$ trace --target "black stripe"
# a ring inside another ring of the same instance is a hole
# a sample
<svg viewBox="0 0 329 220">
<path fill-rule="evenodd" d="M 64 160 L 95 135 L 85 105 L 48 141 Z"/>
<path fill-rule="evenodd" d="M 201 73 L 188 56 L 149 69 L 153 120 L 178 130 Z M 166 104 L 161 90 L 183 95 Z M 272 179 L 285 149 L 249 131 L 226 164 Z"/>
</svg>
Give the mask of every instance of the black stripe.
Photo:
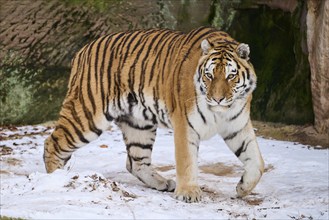
<svg viewBox="0 0 329 220">
<path fill-rule="evenodd" d="M 235 115 L 233 117 L 229 118 L 229 121 L 233 121 L 234 120 L 241 115 L 241 114 L 245 108 L 247 103 L 245 103 L 241 110 Z"/>
<path fill-rule="evenodd" d="M 54 137 L 52 133 L 51 137 L 54 143 L 53 142 L 54 149 L 55 147 L 55 152 L 59 154 L 61 154 L 63 152 L 67 153 L 71 153 L 73 151 L 69 150 L 62 149 L 58 142 L 58 138 Z M 60 158 L 62 159 L 61 156 Z"/>
<path fill-rule="evenodd" d="M 88 123 L 90 130 L 99 136 L 101 135 L 103 131 L 97 128 L 93 120 L 93 117 L 89 111 L 87 110 L 86 112 L 88 120 Z"/>
<path fill-rule="evenodd" d="M 135 32 L 129 36 L 129 40 L 131 37 L 131 39 L 127 45 L 123 45 L 126 47 L 121 48 L 121 49 L 120 53 L 124 54 L 123 58 L 119 60 L 118 70 L 123 68 L 123 66 L 126 62 L 126 60 L 128 56 L 128 54 L 130 54 L 133 52 L 130 52 L 130 48 L 132 43 L 135 42 L 136 37 L 142 32 L 139 31 L 137 31 Z M 137 44 L 136 42 L 136 44 L 135 47 Z M 123 50 L 124 48 L 124 52 Z M 127 40 L 128 42 L 128 39 Z"/>
<path fill-rule="evenodd" d="M 246 78 L 245 73 L 246 72 L 242 71 L 243 80 L 243 84 L 245 84 Z"/>
<path fill-rule="evenodd" d="M 176 33 L 169 30 L 164 30 L 166 31 L 161 32 L 162 36 L 159 40 L 156 46 L 155 46 L 153 51 L 155 52 L 159 50 L 158 49 L 160 45 L 164 45 L 163 39 L 166 38 L 169 34 L 170 36 L 175 34 L 176 34 Z M 160 51 L 161 53 L 161 50 Z"/>
<path fill-rule="evenodd" d="M 88 68 L 87 77 L 87 94 L 92 106 L 92 110 L 94 114 L 96 110 L 96 106 L 94 96 L 92 93 L 91 88 L 92 87 L 91 82 L 91 70 L 92 66 L 91 62 L 93 54 L 92 53 L 93 48 L 96 41 L 95 41 L 91 43 L 88 52 L 88 59 L 87 64 Z M 95 75 L 94 73 L 93 75 Z"/>
<path fill-rule="evenodd" d="M 80 141 L 84 143 L 89 143 L 89 142 L 84 136 L 82 132 L 77 128 L 73 122 L 66 117 L 64 116 L 60 116 L 63 118 L 67 121 L 69 122 L 69 123 L 73 128 L 75 132 L 78 136 Z M 72 137 L 73 141 L 74 140 L 73 136 L 70 133 L 66 128 L 62 126 L 58 126 L 58 128 L 61 128 L 63 130 Z"/>
<path fill-rule="evenodd" d="M 175 67 L 174 73 L 175 72 L 176 72 L 180 73 L 183 65 L 184 63 L 187 59 L 195 45 L 197 43 L 204 37 L 207 35 L 216 31 L 215 29 L 210 29 L 208 30 L 197 37 L 189 47 L 188 51 L 185 54 L 182 61 L 181 62 L 177 71 Z M 179 86 L 183 83 L 181 81 L 182 79 L 181 74 L 179 74 L 178 77 L 174 77 L 179 81 L 173 83 L 176 85 L 177 85 L 177 91 L 180 96 L 181 89 L 181 86 Z M 180 103 L 179 103 L 180 105 L 182 104 Z M 199 44 L 198 46 L 200 46 Z"/>
<path fill-rule="evenodd" d="M 142 41 L 146 40 L 144 39 L 148 40 L 150 35 L 151 34 L 157 31 L 158 30 L 151 29 L 150 30 L 142 32 L 140 32 L 141 34 L 141 36 L 138 41 L 133 48 L 131 52 L 131 54 L 133 54 Z"/>
<path fill-rule="evenodd" d="M 248 68 L 246 68 L 246 73 L 248 81 L 250 78 L 250 73 Z"/>
<path fill-rule="evenodd" d="M 139 95 L 141 102 L 142 105 L 146 108 L 146 107 L 144 104 L 145 101 L 143 92 L 142 92 L 144 81 L 145 75 L 143 67 L 144 63 L 143 61 L 148 58 L 148 55 L 154 42 L 153 40 L 154 38 L 149 35 L 153 33 L 154 32 L 146 32 L 148 33 L 144 33 L 144 41 L 142 45 L 139 49 L 135 58 L 134 63 L 130 66 L 128 82 L 130 90 L 132 91 L 134 90 L 135 78 L 133 77 L 138 77 L 134 74 L 133 73 L 135 72 L 136 64 L 139 63 L 142 63 L 142 72 L 140 73 L 140 77 Z M 139 59 L 145 47 L 150 40 L 152 41 L 151 44 L 149 44 L 147 52 L 147 55 L 146 55 L 141 62 L 139 62 Z M 160 36 L 161 35 L 157 35 L 156 38 Z"/>
<path fill-rule="evenodd" d="M 115 75 L 110 73 L 112 73 L 112 64 L 114 60 L 114 53 L 115 55 L 114 49 L 119 49 L 115 47 L 117 42 L 124 34 L 124 32 L 120 32 L 113 35 L 109 36 L 109 40 L 110 38 L 111 40 L 109 44 L 109 47 L 105 48 L 105 50 L 108 50 L 110 54 L 110 57 L 108 61 L 107 60 L 105 61 L 109 62 L 107 71 L 107 75 L 108 85 L 107 87 L 108 91 L 112 91 L 114 90 L 114 95 L 117 90 L 116 91 L 115 86 L 114 84 L 114 88 L 115 89 L 111 90 L 112 82 L 112 78 L 111 78 L 113 75 L 114 81 L 113 79 L 115 85 L 115 82 L 116 84 Z M 106 107 L 105 111 L 105 115 L 109 115 L 108 111 L 109 101 L 110 92 L 108 92 L 107 96 L 106 97 L 106 103 L 105 107 Z"/>
<path fill-rule="evenodd" d="M 111 36 L 108 36 L 104 46 L 103 56 L 102 57 L 102 61 L 100 69 L 100 82 L 101 92 L 102 106 L 103 112 L 107 120 L 110 121 L 111 117 L 109 117 L 108 108 L 109 106 L 107 97 L 110 95 L 108 93 L 106 97 L 105 95 L 104 84 L 103 79 L 108 70 L 108 69 L 104 70 L 105 62 L 109 62 L 105 60 L 107 54 L 108 47 L 111 40 L 112 39 Z M 108 67 L 109 69 L 109 66 Z M 112 119 L 113 121 L 113 118 Z"/>
<path fill-rule="evenodd" d="M 244 148 L 245 141 L 243 141 L 241 145 L 235 153 L 235 154 L 238 158 L 241 154 Z"/>
<path fill-rule="evenodd" d="M 206 27 L 200 27 L 200 28 L 192 30 L 191 32 L 186 35 L 188 36 L 187 38 L 184 42 L 183 45 L 186 45 L 192 38 L 193 40 L 193 37 L 202 31 L 206 29 L 210 29 Z"/>
<path fill-rule="evenodd" d="M 156 87 L 153 87 L 152 91 L 153 93 L 153 100 L 154 104 L 153 105 L 157 115 L 159 115 L 159 109 L 158 90 L 157 91 Z"/>
<path fill-rule="evenodd" d="M 99 39 L 99 41 L 96 47 L 95 56 L 94 74 L 95 78 L 95 84 L 96 92 L 97 94 L 99 84 L 98 81 L 98 74 L 100 74 L 100 72 L 98 66 L 98 62 L 100 50 L 100 47 L 103 42 L 106 38 L 104 37 L 101 38 L 103 39 Z"/>
<path fill-rule="evenodd" d="M 189 120 L 187 115 L 185 110 L 185 116 L 189 126 L 196 134 L 197 135 L 199 140 L 200 140 L 200 136 L 193 126 Z"/>
<path fill-rule="evenodd" d="M 79 99 L 83 94 L 82 87 L 83 87 L 82 85 L 84 80 L 83 80 L 85 72 L 86 73 L 85 69 L 86 63 L 87 58 L 86 57 L 88 53 L 89 47 L 86 46 L 86 47 L 83 53 L 82 57 L 81 64 L 79 64 L 79 68 L 78 73 L 80 75 L 79 84 L 77 86 L 79 89 L 79 94 L 78 92 Z"/>
<path fill-rule="evenodd" d="M 169 38 L 168 37 L 169 45 L 166 47 L 170 49 L 168 49 L 166 55 L 164 57 L 164 62 L 162 66 L 161 79 L 161 83 L 164 83 L 164 72 L 166 66 L 167 68 L 167 61 L 168 57 L 169 59 L 173 57 L 173 55 L 172 53 L 178 48 L 176 44 L 177 41 L 179 41 L 181 35 L 175 35 L 177 36 L 173 36 Z"/>
<path fill-rule="evenodd" d="M 114 92 L 116 95 L 117 105 L 120 110 L 122 109 L 121 106 L 120 98 L 121 96 L 121 92 L 120 88 L 121 82 L 121 71 L 118 71 L 114 77 L 115 77 L 114 83 L 115 87 Z M 125 33 L 123 32 L 121 33 L 119 33 L 113 41 L 111 46 L 112 50 L 114 49 L 118 50 L 118 49 L 117 45 L 116 45 L 121 38 Z M 115 53 L 115 51 L 111 51 L 111 57 L 113 60 L 113 56 Z"/>
<path fill-rule="evenodd" d="M 73 101 L 69 101 L 68 103 L 64 105 L 64 108 L 68 108 L 71 112 L 71 114 L 73 117 L 74 121 L 78 123 L 78 124 L 81 128 L 82 131 L 85 131 L 85 129 L 81 120 L 78 116 L 78 114 L 75 109 L 75 106 Z"/>
<path fill-rule="evenodd" d="M 57 126 L 56 127 L 57 131 L 58 129 L 62 129 L 64 132 L 64 136 L 66 140 L 68 140 L 67 135 L 70 137 L 71 141 L 75 142 L 75 141 L 72 135 L 67 128 L 61 125 Z M 72 143 L 73 146 L 73 143 L 71 142 L 70 143 Z M 69 145 L 69 141 L 68 143 Z"/>
<path fill-rule="evenodd" d="M 140 126 L 133 123 L 128 119 L 124 117 L 121 117 L 117 119 L 117 122 L 121 123 L 125 123 L 126 124 L 130 127 L 138 130 L 149 130 L 154 128 L 155 126 L 153 124 L 151 125 Z"/>
<path fill-rule="evenodd" d="M 195 94 L 196 100 L 195 98 L 197 109 L 197 110 L 202 119 L 205 125 L 206 124 L 207 124 L 205 117 L 201 111 L 199 107 L 198 102 L 196 91 L 195 90 Z"/>
<path fill-rule="evenodd" d="M 250 142 L 245 143 L 245 140 L 244 140 L 241 145 L 235 153 L 236 156 L 238 157 L 247 150 L 248 146 L 253 140 L 248 141 Z"/>
<path fill-rule="evenodd" d="M 138 102 L 135 92 L 130 92 L 127 97 L 128 106 L 129 112 L 129 114 L 133 114 L 132 113 L 133 106 L 135 106 L 139 103 Z"/>
<path fill-rule="evenodd" d="M 234 41 L 232 41 L 225 39 L 224 38 L 224 42 L 227 43 L 237 45 L 237 42 L 233 40 Z"/>
<path fill-rule="evenodd" d="M 71 150 L 72 148 L 72 152 L 79 147 L 76 147 L 72 141 L 65 135 L 64 134 L 65 139 L 68 144 L 68 146 Z"/>
<path fill-rule="evenodd" d="M 242 176 L 239 182 L 241 184 L 243 184 L 244 181 L 243 176 Z"/>
<path fill-rule="evenodd" d="M 107 103 L 106 106 L 106 112 L 108 112 L 109 100 L 110 94 L 112 83 L 112 78 L 111 78 L 113 75 L 113 79 L 115 77 L 114 72 L 112 74 L 112 64 L 114 59 L 113 58 L 114 54 L 113 51 L 110 51 L 110 57 L 108 63 L 109 61 L 107 72 L 108 88 L 107 88 L 109 92 L 108 91 L 106 102 Z M 114 93 L 116 90 L 114 85 L 114 87 Z M 111 49 L 109 50 L 112 50 L 112 45 L 111 43 Z"/>
<path fill-rule="evenodd" d="M 128 150 L 132 147 L 137 147 L 143 149 L 147 149 L 152 150 L 153 144 L 145 144 L 133 142 L 133 143 L 126 144 L 127 150 Z"/>
<path fill-rule="evenodd" d="M 86 50 L 87 52 L 87 47 L 88 45 L 84 46 L 80 51 L 79 53 L 78 51 L 78 55 L 76 55 L 73 62 L 72 63 L 78 59 L 77 62 L 77 68 L 75 72 L 70 75 L 72 75 L 73 74 L 70 86 L 70 89 L 74 87 L 72 86 L 76 84 L 77 77 L 78 79 L 78 74 L 82 74 L 81 71 L 81 67 L 82 67 L 81 63 L 83 60 L 85 56 Z"/>
<path fill-rule="evenodd" d="M 205 36 L 211 33 L 216 32 L 216 30 L 214 29 L 210 29 L 200 35 L 198 36 L 190 46 L 188 51 L 186 52 L 183 61 L 182 59 L 181 67 L 184 62 L 185 62 L 191 51 L 197 42 L 198 42 Z M 193 36 L 194 38 L 194 35 Z"/>
<path fill-rule="evenodd" d="M 134 156 L 130 155 L 131 158 L 135 161 L 141 161 L 145 159 L 149 159 L 149 157 L 147 156 L 142 157 Z"/>
<path fill-rule="evenodd" d="M 223 137 L 224 141 L 227 141 L 232 139 L 236 137 L 238 133 L 240 133 L 248 124 L 250 119 L 248 120 L 247 120 L 246 124 L 239 130 L 230 134 L 225 137 Z"/>
<path fill-rule="evenodd" d="M 157 87 L 159 90 L 159 85 L 164 85 L 165 83 L 165 73 L 167 73 L 168 73 L 168 71 L 166 72 L 164 71 L 171 65 L 167 65 L 167 59 L 171 60 L 170 59 L 175 56 L 173 56 L 173 52 L 177 50 L 174 48 L 179 48 L 176 43 L 178 42 L 182 42 L 181 38 L 179 37 L 182 35 L 177 35 L 175 36 L 170 36 L 168 39 L 168 46 L 165 46 L 170 49 L 168 49 L 166 55 L 165 54 L 163 63 L 159 69 L 161 69 L 161 74 L 158 73 L 156 76 L 157 78 Z M 171 91 L 172 95 L 171 103 L 171 107 L 170 111 L 173 112 L 175 108 L 176 104 L 175 102 L 175 98 L 173 94 L 173 91 Z M 161 75 L 161 82 L 160 84 L 159 78 Z M 175 72 L 171 72 L 168 74 L 171 74 Z M 168 77 L 170 75 L 167 75 L 167 79 Z M 160 63 L 159 61 L 159 65 L 160 67 Z M 175 81 L 175 76 L 174 79 Z"/>
<path fill-rule="evenodd" d="M 238 133 L 240 133 L 242 130 L 243 129 L 239 130 L 223 138 L 225 142 L 226 141 L 230 140 L 236 137 Z"/>
<path fill-rule="evenodd" d="M 119 51 L 120 52 L 119 56 L 122 52 L 122 49 L 125 45 L 127 41 L 131 36 L 131 32 L 125 32 L 125 36 L 124 37 L 117 46 L 117 49 L 115 53 L 115 59 L 117 59 L 118 55 Z"/>
<path fill-rule="evenodd" d="M 168 32 L 164 34 L 163 35 L 156 46 L 155 46 L 154 51 L 155 53 L 158 49 L 159 45 L 161 45 L 161 49 L 171 38 L 170 38 L 172 35 L 173 37 L 172 32 Z M 158 61 L 159 64 L 160 60 L 159 58 L 161 57 L 163 50 L 159 50 L 153 62 L 150 72 L 149 85 L 151 84 L 154 74 L 155 66 Z M 167 38 L 163 42 L 163 40 L 166 36 Z M 168 38 L 167 36 L 169 35 L 169 37 Z M 159 74 L 158 72 L 157 74 Z M 164 69 L 164 66 L 163 67 Z"/>
<path fill-rule="evenodd" d="M 60 153 L 61 151 L 60 146 L 58 142 L 58 138 L 54 137 L 54 136 L 52 133 L 50 137 L 52 138 L 52 139 L 54 143 L 53 144 L 54 148 L 57 153 Z"/>
<path fill-rule="evenodd" d="M 128 84 L 130 91 L 134 91 L 134 85 L 135 79 L 134 81 L 135 72 L 135 68 L 139 58 L 146 45 L 146 44 L 150 38 L 149 39 L 149 35 L 146 35 L 144 32 L 143 34 L 139 39 L 132 51 L 132 53 L 136 50 L 139 45 L 139 49 L 134 59 L 134 61 L 132 65 L 130 66 L 129 71 Z M 143 44 L 142 45 L 140 44 L 143 40 Z M 142 74 L 144 73 L 139 73 Z"/>
<path fill-rule="evenodd" d="M 87 108 L 87 107 L 85 103 L 85 99 L 84 99 L 82 91 L 81 90 L 81 95 L 79 96 L 79 100 L 82 106 L 82 109 L 84 114 L 88 121 L 89 128 L 91 131 L 95 133 L 99 136 L 102 132 L 100 129 L 96 128 L 95 124 L 93 120 L 93 117 L 91 113 Z M 82 90 L 82 84 L 83 80 L 82 76 L 81 79 L 80 86 Z"/>
<path fill-rule="evenodd" d="M 141 66 L 142 72 L 140 74 L 140 80 L 139 93 L 141 97 L 143 96 L 142 95 L 145 83 L 145 75 L 148 62 L 150 51 L 151 51 L 153 46 L 156 41 L 163 33 L 158 33 L 156 36 L 151 38 L 152 40 L 147 49 L 147 51 L 143 58 L 141 62 L 142 65 Z M 144 103 L 144 100 L 142 99 L 142 103 Z M 154 52 L 154 49 L 153 50 Z"/>
<path fill-rule="evenodd" d="M 169 118 L 165 118 L 165 114 L 166 115 L 163 109 L 160 110 L 161 116 L 159 113 L 160 118 L 159 122 L 160 120 L 160 124 L 161 122 L 165 127 L 169 127 L 169 126 L 165 121 L 166 119 L 169 120 L 167 119 Z M 170 124 L 170 121 L 169 122 Z"/>
</svg>

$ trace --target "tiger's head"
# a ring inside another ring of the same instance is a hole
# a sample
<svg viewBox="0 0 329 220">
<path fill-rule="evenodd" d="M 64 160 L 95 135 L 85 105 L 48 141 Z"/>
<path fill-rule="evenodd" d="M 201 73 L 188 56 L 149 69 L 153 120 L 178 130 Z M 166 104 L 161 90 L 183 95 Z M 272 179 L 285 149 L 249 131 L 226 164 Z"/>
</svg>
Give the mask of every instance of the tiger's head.
<svg viewBox="0 0 329 220">
<path fill-rule="evenodd" d="M 227 41 L 219 41 L 211 42 L 207 39 L 204 39 L 201 44 L 202 54 L 199 63 L 196 76 L 197 84 L 202 95 L 205 95 L 206 101 L 212 111 L 220 111 L 229 109 L 237 99 L 244 99 L 246 100 L 256 87 L 256 75 L 253 67 L 249 60 L 249 55 L 250 51 L 248 45 L 243 43 L 239 44 L 234 41 L 233 42 Z"/>
</svg>

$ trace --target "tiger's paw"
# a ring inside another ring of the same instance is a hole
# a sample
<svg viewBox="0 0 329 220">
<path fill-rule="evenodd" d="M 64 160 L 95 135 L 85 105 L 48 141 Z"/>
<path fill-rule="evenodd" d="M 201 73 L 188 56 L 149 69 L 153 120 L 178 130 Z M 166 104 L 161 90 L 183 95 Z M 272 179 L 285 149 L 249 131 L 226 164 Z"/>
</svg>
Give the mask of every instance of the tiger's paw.
<svg viewBox="0 0 329 220">
<path fill-rule="evenodd" d="M 260 174 L 256 179 L 246 178 L 246 176 L 243 176 L 240 181 L 237 185 L 236 189 L 237 195 L 240 198 L 244 197 L 250 194 L 251 192 L 255 187 L 259 181 L 260 178 Z"/>
<path fill-rule="evenodd" d="M 175 198 L 178 200 L 189 203 L 197 202 L 201 201 L 202 192 L 199 186 L 195 185 L 191 185 L 193 186 L 187 186 L 176 188 L 175 193 Z"/>
<path fill-rule="evenodd" d="M 176 182 L 170 179 L 168 180 L 157 189 L 157 190 L 161 191 L 165 191 L 172 192 L 175 190 L 176 186 Z"/>
<path fill-rule="evenodd" d="M 245 189 L 243 185 L 244 184 L 239 183 L 236 188 L 236 190 L 238 198 L 241 198 L 247 196 L 249 193 L 250 195 L 250 193 L 252 189 Z"/>
</svg>

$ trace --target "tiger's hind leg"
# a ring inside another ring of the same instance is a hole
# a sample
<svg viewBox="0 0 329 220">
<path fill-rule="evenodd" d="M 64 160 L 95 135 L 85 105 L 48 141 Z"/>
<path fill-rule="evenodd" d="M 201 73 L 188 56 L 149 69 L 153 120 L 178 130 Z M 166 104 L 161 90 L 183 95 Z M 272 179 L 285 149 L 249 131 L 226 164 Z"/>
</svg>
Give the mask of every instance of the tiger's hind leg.
<svg viewBox="0 0 329 220">
<path fill-rule="evenodd" d="M 127 170 L 131 173 L 141 181 L 150 187 L 162 191 L 174 191 L 175 187 L 175 182 L 172 180 L 168 180 L 161 176 L 154 168 L 151 164 L 151 156 L 154 140 L 155 142 L 156 130 L 156 126 L 152 125 L 136 125 L 131 122 L 126 121 L 124 122 L 120 121 L 118 124 L 122 131 L 127 150 L 127 157 L 126 166 Z"/>
<path fill-rule="evenodd" d="M 70 159 L 73 152 L 87 144 L 91 141 L 96 139 L 110 124 L 106 119 L 104 115 L 90 115 L 86 116 L 86 111 L 80 111 L 76 110 L 81 106 L 76 102 L 71 102 L 67 101 L 63 106 L 60 115 L 59 119 L 53 132 L 45 141 L 44 150 L 44 161 L 47 173 L 51 173 L 57 169 L 63 168 L 69 159 Z"/>
</svg>

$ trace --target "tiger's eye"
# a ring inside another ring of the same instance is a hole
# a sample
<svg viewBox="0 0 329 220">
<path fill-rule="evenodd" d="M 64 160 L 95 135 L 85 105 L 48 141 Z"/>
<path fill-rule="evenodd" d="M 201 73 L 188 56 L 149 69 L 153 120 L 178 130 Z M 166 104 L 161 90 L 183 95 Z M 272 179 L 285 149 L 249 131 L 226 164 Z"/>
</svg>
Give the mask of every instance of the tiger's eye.
<svg viewBox="0 0 329 220">
<path fill-rule="evenodd" d="M 228 80 L 231 80 L 236 77 L 235 76 L 234 74 L 229 74 L 227 77 Z"/>
<path fill-rule="evenodd" d="M 213 79 L 213 78 L 212 74 L 208 72 L 209 73 L 205 73 L 205 76 L 211 80 Z"/>
</svg>

